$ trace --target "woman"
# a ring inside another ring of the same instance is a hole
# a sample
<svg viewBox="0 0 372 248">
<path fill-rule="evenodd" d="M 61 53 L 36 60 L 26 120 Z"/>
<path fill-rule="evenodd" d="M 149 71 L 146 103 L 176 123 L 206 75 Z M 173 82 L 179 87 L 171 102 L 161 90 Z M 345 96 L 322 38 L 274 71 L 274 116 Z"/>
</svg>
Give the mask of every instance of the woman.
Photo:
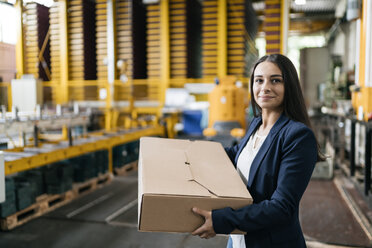
<svg viewBox="0 0 372 248">
<path fill-rule="evenodd" d="M 243 235 L 231 235 L 227 247 L 265 247 L 291 247 L 295 248 L 306 247 L 299 221 L 299 203 L 311 177 L 317 159 L 324 159 L 318 148 L 316 139 L 311 129 L 296 69 L 288 58 L 279 54 L 263 56 L 254 66 L 250 81 L 251 101 L 255 117 L 251 123 L 246 135 L 239 145 L 225 149 L 228 155 L 241 176 L 253 198 L 253 204 L 237 210 L 227 208 L 210 211 L 194 208 L 193 211 L 205 218 L 205 223 L 192 233 L 203 238 L 210 238 L 218 234 L 230 234 L 235 228 L 247 233 Z"/>
</svg>

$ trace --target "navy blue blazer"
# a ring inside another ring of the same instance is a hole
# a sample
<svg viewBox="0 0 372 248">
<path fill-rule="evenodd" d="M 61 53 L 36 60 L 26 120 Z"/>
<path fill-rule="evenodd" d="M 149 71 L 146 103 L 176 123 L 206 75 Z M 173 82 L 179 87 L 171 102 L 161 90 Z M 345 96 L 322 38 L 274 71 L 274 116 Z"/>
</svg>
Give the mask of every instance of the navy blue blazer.
<svg viewBox="0 0 372 248">
<path fill-rule="evenodd" d="M 239 229 L 247 233 L 245 239 L 247 248 L 256 247 L 289 247 L 298 248 L 306 246 L 299 221 L 299 202 L 310 180 L 317 158 L 317 143 L 313 132 L 304 124 L 291 120 L 286 115 L 282 114 L 270 131 L 252 163 L 248 180 L 247 187 L 253 198 L 253 204 L 236 210 L 229 208 L 220 209 L 212 211 L 213 226 L 216 233 L 229 234 L 235 229 Z M 225 149 L 235 167 L 239 155 L 253 133 L 262 124 L 262 120 L 260 116 L 252 121 L 247 133 L 238 146 Z"/>
</svg>

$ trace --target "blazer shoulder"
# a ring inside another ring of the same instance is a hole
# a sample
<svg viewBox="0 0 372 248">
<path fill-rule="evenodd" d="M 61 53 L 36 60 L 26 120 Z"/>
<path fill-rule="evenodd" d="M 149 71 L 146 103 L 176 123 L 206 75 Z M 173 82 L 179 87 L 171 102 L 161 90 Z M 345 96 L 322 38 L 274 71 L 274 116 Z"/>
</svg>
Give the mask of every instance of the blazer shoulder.
<svg viewBox="0 0 372 248">
<path fill-rule="evenodd" d="M 314 139 L 315 139 L 315 136 L 311 128 L 310 128 L 303 123 L 291 120 L 289 120 L 289 121 L 285 127 L 283 128 L 281 133 L 285 136 L 289 138 L 289 137 L 298 138 L 305 136 L 309 136 Z"/>
</svg>

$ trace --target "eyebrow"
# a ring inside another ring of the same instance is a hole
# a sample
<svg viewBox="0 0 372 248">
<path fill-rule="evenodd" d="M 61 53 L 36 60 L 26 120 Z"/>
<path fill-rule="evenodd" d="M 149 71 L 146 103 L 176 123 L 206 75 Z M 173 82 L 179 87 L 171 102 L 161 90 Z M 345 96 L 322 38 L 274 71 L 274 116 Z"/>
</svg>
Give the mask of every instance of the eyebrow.
<svg viewBox="0 0 372 248">
<path fill-rule="evenodd" d="M 274 74 L 270 76 L 271 78 L 274 77 L 284 77 L 280 74 Z M 263 75 L 256 75 L 253 77 L 263 77 Z"/>
</svg>

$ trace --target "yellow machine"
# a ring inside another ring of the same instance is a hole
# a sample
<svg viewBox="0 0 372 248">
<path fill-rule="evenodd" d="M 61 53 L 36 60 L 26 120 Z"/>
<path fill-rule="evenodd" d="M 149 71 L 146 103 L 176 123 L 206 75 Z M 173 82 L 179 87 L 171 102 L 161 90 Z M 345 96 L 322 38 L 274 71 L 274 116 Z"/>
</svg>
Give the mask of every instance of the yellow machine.
<svg viewBox="0 0 372 248">
<path fill-rule="evenodd" d="M 235 85 L 236 77 L 232 76 L 228 76 L 221 79 L 219 83 L 209 94 L 209 101 L 210 105 L 209 110 L 209 121 L 208 128 L 203 131 L 203 134 L 208 137 L 217 135 L 218 134 L 224 134 L 228 133 L 235 137 L 242 137 L 246 126 L 245 117 L 245 107 L 246 109 L 245 99 L 246 93 L 244 89 Z"/>
</svg>

